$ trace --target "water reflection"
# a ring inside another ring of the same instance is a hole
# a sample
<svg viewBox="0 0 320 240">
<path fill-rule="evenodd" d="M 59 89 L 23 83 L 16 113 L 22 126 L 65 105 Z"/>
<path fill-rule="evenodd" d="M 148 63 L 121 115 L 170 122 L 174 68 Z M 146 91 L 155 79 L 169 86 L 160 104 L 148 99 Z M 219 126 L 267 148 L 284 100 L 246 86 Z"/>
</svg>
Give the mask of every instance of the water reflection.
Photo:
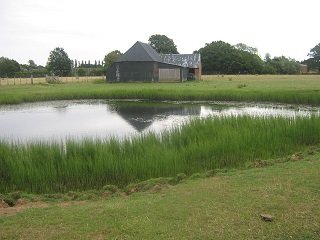
<svg viewBox="0 0 320 240">
<path fill-rule="evenodd" d="M 67 138 L 75 138 L 79 139 L 88 138 L 101 138 L 103 139 L 113 137 L 120 138 L 132 136 L 150 131 L 159 132 L 172 127 L 178 126 L 193 117 L 206 117 L 250 115 L 251 116 L 283 116 L 287 117 L 304 116 L 309 116 L 312 114 L 319 114 L 319 108 L 286 106 L 276 105 L 241 104 L 201 103 L 186 103 L 166 102 L 156 103 L 152 102 L 122 101 L 119 102 L 113 101 L 91 100 L 93 101 L 84 100 L 82 101 L 59 101 L 14 105 L 0 106 L 0 140 L 11 141 L 20 141 L 24 142 L 38 140 L 64 140 Z"/>
<path fill-rule="evenodd" d="M 118 102 L 116 103 L 110 104 L 113 111 L 114 111 L 132 126 L 138 131 L 141 132 L 144 130 L 151 128 L 152 124 L 160 121 L 163 121 L 171 116 L 178 116 L 182 117 L 195 116 L 199 116 L 201 111 L 201 106 L 197 105 L 190 105 L 188 106 L 179 104 L 157 103 L 135 102 Z"/>
<path fill-rule="evenodd" d="M 252 106 L 249 107 L 245 106 L 231 107 L 229 108 L 220 110 L 216 110 L 211 107 L 203 106 L 201 106 L 201 117 L 216 116 L 224 116 L 228 117 L 233 116 L 239 116 L 248 115 L 254 117 L 266 117 L 270 116 L 288 117 L 290 118 L 300 116 L 300 117 L 304 117 L 311 116 L 311 114 L 317 114 L 316 111 L 309 110 L 305 109 L 289 109 L 284 107 L 278 106 L 280 107 L 274 107 Z"/>
</svg>

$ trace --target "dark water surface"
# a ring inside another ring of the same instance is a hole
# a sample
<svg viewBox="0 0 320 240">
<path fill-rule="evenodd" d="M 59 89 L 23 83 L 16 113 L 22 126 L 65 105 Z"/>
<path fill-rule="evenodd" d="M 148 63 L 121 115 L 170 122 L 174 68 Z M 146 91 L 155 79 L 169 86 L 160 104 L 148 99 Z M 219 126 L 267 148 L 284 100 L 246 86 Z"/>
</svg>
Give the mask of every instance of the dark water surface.
<svg viewBox="0 0 320 240">
<path fill-rule="evenodd" d="M 128 136 L 133 136 L 150 131 L 158 132 L 178 126 L 184 123 L 194 117 L 209 117 L 241 115 L 260 116 L 283 116 L 287 117 L 306 116 L 313 114 L 319 115 L 320 108 L 315 108 L 303 106 L 294 106 L 258 104 L 241 103 L 175 102 L 154 102 L 132 101 L 80 100 L 74 100 L 70 101 L 54 101 L 0 106 L 0 140 L 11 141 L 19 141 L 24 142 L 42 140 L 48 141 L 55 140 L 64 140 L 67 138 L 75 138 L 79 139 L 88 138 L 98 138 L 107 139 L 111 137 L 120 138 Z"/>
</svg>

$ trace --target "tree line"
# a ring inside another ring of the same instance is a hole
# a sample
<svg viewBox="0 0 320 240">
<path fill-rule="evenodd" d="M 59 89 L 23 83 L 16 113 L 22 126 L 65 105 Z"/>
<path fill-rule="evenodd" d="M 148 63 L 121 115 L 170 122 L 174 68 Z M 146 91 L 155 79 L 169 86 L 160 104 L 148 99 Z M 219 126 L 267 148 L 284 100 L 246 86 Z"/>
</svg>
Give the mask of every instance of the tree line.
<svg viewBox="0 0 320 240">
<path fill-rule="evenodd" d="M 201 54 L 202 68 L 203 74 L 296 74 L 300 73 L 300 64 L 306 64 L 309 70 L 316 72 L 320 72 L 320 43 L 311 49 L 308 55 L 309 59 L 299 62 L 291 58 L 280 56 L 271 58 L 270 54 L 267 54 L 263 60 L 258 54 L 258 50 L 243 43 L 232 45 L 223 41 L 215 41 L 205 44 L 205 46 L 193 52 Z M 98 60 L 93 63 L 85 61 L 71 60 L 63 48 L 58 47 L 50 52 L 46 66 L 36 65 L 33 60 L 29 60 L 27 64 L 20 64 L 15 60 L 4 57 L 0 57 L 0 77 L 24 77 L 49 75 L 64 76 L 94 76 L 105 75 L 108 69 L 122 53 L 118 50 L 112 51 L 105 55 L 103 61 Z M 151 36 L 148 41 L 149 45 L 155 49 L 158 53 L 169 54 L 178 54 L 177 46 L 175 45 L 174 41 L 165 35 L 156 34 Z"/>
<path fill-rule="evenodd" d="M 20 64 L 15 60 L 4 57 L 0 57 L 0 77 L 39 77 L 43 77 L 47 75 L 66 76 L 101 76 L 105 75 L 104 61 L 100 60 L 95 60 L 92 64 L 90 61 L 86 61 L 71 60 L 68 55 L 63 48 L 58 47 L 51 51 L 46 66 L 37 65 L 33 60 L 29 60 L 27 64 Z"/>
<path fill-rule="evenodd" d="M 300 63 L 290 58 L 284 56 L 271 58 L 269 54 L 266 54 L 265 59 L 261 59 L 256 48 L 251 47 L 241 43 L 234 45 L 221 41 L 215 41 L 208 44 L 194 52 L 199 52 L 201 55 L 203 74 L 296 74 L 300 73 Z"/>
</svg>

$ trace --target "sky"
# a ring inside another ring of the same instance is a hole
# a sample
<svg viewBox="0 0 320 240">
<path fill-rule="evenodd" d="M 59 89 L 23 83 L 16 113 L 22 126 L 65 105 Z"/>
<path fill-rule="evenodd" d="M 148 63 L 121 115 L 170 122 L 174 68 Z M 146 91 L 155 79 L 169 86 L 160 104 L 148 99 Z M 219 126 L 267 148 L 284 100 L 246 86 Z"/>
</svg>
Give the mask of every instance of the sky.
<svg viewBox="0 0 320 240">
<path fill-rule="evenodd" d="M 180 53 L 191 53 L 211 42 L 221 40 L 231 44 L 244 43 L 259 50 L 259 54 L 263 59 L 266 53 L 270 53 L 272 57 L 283 55 L 300 61 L 308 58 L 309 50 L 320 43 L 319 18 L 320 0 L 314 0 L 208 0 L 162 0 L 158 1 L 138 0 L 116 0 L 112 1 L 98 0 L 0 0 L 0 55 L 17 61 L 22 64 L 26 64 L 30 59 L 39 65 L 46 65 L 51 50 L 57 47 L 63 47 L 71 59 L 87 61 L 102 60 L 106 54 L 114 50 L 126 51 L 137 41 L 148 42 L 149 37 L 154 34 L 166 35 L 174 41 Z"/>
</svg>

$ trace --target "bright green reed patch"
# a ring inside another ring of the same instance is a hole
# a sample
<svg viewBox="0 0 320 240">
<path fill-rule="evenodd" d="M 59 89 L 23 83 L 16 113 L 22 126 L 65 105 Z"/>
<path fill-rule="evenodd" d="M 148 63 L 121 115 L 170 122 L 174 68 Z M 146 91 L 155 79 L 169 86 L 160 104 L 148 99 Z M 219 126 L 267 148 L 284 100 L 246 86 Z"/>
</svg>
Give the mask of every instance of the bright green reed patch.
<svg viewBox="0 0 320 240">
<path fill-rule="evenodd" d="M 308 104 L 320 104 L 320 75 L 296 75 L 292 76 L 280 75 L 261 75 L 257 76 L 249 75 L 234 75 L 232 76 L 203 76 L 203 80 L 190 82 L 178 83 L 123 83 L 119 84 L 95 83 L 81 83 L 36 85 L 0 86 L 0 104 L 5 104 L 38 101 L 78 99 L 139 99 L 162 100 L 207 100 L 230 101 L 258 101 Z"/>
<path fill-rule="evenodd" d="M 195 120 L 179 129 L 164 133 L 160 136 L 151 133 L 131 140 L 120 141 L 116 140 L 103 141 L 99 140 L 87 140 L 80 142 L 69 140 L 65 147 L 57 143 L 31 143 L 27 145 L 0 143 L 0 192 L 11 192 L 17 190 L 40 193 L 57 192 L 65 192 L 71 190 L 82 190 L 102 187 L 107 184 L 114 184 L 120 186 L 139 180 L 144 180 L 157 177 L 170 177 L 175 176 L 179 173 L 191 174 L 217 168 L 233 168 L 242 167 L 247 163 L 260 159 L 268 159 L 286 156 L 294 152 L 299 151 L 310 145 L 320 144 L 320 118 L 315 116 L 310 117 L 290 119 L 282 118 L 273 118 L 227 117 L 201 120 Z"/>
</svg>

